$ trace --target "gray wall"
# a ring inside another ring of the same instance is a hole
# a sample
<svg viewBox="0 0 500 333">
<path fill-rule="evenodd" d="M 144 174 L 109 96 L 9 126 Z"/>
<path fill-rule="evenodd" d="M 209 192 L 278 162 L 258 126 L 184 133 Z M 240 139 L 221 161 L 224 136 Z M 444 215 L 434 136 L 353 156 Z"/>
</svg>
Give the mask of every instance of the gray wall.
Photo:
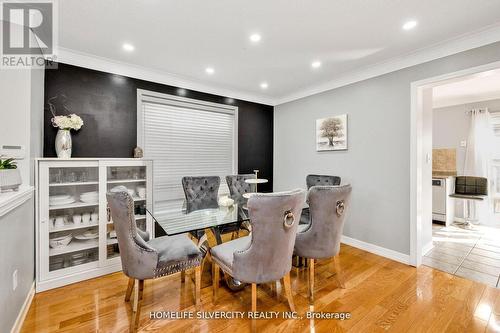
<svg viewBox="0 0 500 333">
<path fill-rule="evenodd" d="M 2 249 L 0 252 L 0 262 L 1 266 L 0 273 L 0 298 L 1 302 L 0 321 L 0 332 L 10 332 L 13 325 L 29 292 L 34 280 L 34 219 L 33 198 L 21 205 L 0 218 L 0 242 Z M 18 285 L 15 291 L 12 288 L 12 274 L 17 269 L 18 271 Z"/>
<path fill-rule="evenodd" d="M 455 148 L 457 152 L 457 171 L 459 175 L 463 175 L 466 148 L 460 146 L 460 142 L 468 139 L 468 135 L 470 122 L 470 116 L 465 113 L 475 108 L 487 108 L 491 111 L 500 111 L 500 99 L 485 101 L 472 103 L 439 108 L 435 108 L 433 111 L 433 148 Z"/>
<path fill-rule="evenodd" d="M 344 235 L 406 254 L 410 252 L 410 88 L 411 82 L 500 60 L 500 42 L 490 45 L 401 70 L 374 78 L 284 104 L 275 107 L 275 169 L 274 187 L 276 191 L 305 186 L 305 178 L 308 173 L 322 173 L 342 176 L 344 183 L 350 183 L 354 186 L 350 217 L 345 226 Z M 345 113 L 349 114 L 349 150 L 339 152 L 315 152 L 315 119 L 322 118 Z"/>
</svg>

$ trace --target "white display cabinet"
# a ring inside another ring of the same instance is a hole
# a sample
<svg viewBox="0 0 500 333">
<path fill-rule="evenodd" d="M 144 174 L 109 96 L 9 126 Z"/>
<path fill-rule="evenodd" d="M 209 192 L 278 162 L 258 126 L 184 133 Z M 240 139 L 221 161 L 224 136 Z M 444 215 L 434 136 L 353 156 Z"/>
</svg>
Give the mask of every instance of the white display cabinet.
<svg viewBox="0 0 500 333">
<path fill-rule="evenodd" d="M 117 186 L 126 186 L 134 200 L 137 227 L 149 232 L 154 237 L 152 217 L 146 213 L 146 209 L 151 210 L 153 202 L 152 169 L 152 161 L 141 159 L 101 159 L 77 158 L 64 160 L 52 158 L 37 159 L 36 180 L 37 185 L 36 204 L 36 237 L 37 247 L 36 288 L 37 292 L 54 288 L 121 270 L 121 264 L 116 236 L 107 205 L 106 193 Z"/>
</svg>

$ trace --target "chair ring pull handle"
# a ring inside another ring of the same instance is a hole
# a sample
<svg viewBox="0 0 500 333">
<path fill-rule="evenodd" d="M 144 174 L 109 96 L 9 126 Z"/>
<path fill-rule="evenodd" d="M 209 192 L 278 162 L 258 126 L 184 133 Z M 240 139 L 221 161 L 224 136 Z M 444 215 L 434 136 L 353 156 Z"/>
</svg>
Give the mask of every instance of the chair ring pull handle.
<svg viewBox="0 0 500 333">
<path fill-rule="evenodd" d="M 337 201 L 336 206 L 336 212 L 339 217 L 343 215 L 345 208 L 344 200 L 339 200 L 341 201 Z"/>
<path fill-rule="evenodd" d="M 295 219 L 294 215 L 291 210 L 288 210 L 284 212 L 284 215 L 283 224 L 285 228 L 290 228 L 294 225 L 295 221 Z"/>
</svg>

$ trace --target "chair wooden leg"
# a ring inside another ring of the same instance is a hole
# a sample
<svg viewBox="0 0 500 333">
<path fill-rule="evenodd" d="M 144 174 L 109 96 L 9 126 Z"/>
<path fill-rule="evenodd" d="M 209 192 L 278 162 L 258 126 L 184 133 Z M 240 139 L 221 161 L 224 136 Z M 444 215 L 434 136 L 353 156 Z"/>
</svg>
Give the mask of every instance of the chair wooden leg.
<svg viewBox="0 0 500 333">
<path fill-rule="evenodd" d="M 289 305 L 291 311 L 295 311 L 295 309 L 292 292 L 291 287 L 290 277 L 290 273 L 287 273 L 283 278 L 285 293 L 287 297 Z"/>
<path fill-rule="evenodd" d="M 309 298 L 310 304 L 313 304 L 314 300 L 314 277 L 315 279 L 314 259 L 308 259 L 309 272 L 308 276 L 309 288 Z"/>
<path fill-rule="evenodd" d="M 195 269 L 195 305 L 197 310 L 199 310 L 201 303 L 201 268 L 200 266 L 196 266 Z"/>
<path fill-rule="evenodd" d="M 213 304 L 215 305 L 217 302 L 218 294 L 219 282 L 220 278 L 219 274 L 220 270 L 218 265 L 213 260 L 212 265 L 212 272 L 213 292 Z"/>
<path fill-rule="evenodd" d="M 128 285 L 127 288 L 125 296 L 125 302 L 129 302 L 131 297 L 132 292 L 134 288 L 135 279 L 129 277 Z"/>
<path fill-rule="evenodd" d="M 340 267 L 339 261 L 339 257 L 337 256 L 336 255 L 333 259 L 333 261 L 335 272 L 335 276 L 338 283 L 342 289 L 345 289 L 345 283 L 342 271 Z"/>
<path fill-rule="evenodd" d="M 134 332 L 137 330 L 140 319 L 140 312 L 142 303 L 143 293 L 144 284 L 144 280 L 135 280 L 134 295 L 134 299 L 132 312 L 132 316 L 131 327 Z"/>
<path fill-rule="evenodd" d="M 201 264 L 200 271 L 201 269 L 201 274 L 203 274 L 205 265 L 207 261 L 214 261 L 211 258 L 210 252 L 207 252 L 203 259 L 202 258 Z M 209 273 L 211 273 L 211 269 L 209 269 Z"/>
<path fill-rule="evenodd" d="M 185 283 L 185 279 L 186 273 L 184 269 L 182 272 L 181 270 L 181 283 Z"/>
<path fill-rule="evenodd" d="M 257 284 L 253 283 L 251 284 L 252 292 L 252 303 L 251 308 L 252 312 L 256 312 L 257 294 Z"/>
</svg>

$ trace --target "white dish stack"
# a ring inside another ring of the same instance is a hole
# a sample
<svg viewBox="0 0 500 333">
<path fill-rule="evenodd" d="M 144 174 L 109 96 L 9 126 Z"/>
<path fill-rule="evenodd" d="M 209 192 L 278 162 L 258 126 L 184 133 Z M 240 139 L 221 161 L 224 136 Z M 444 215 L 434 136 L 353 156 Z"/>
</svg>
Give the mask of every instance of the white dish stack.
<svg viewBox="0 0 500 333">
<path fill-rule="evenodd" d="M 80 194 L 80 201 L 90 204 L 94 204 L 98 203 L 99 199 L 98 192 L 96 191 L 93 191 L 89 192 L 85 192 Z"/>
<path fill-rule="evenodd" d="M 54 195 L 49 197 L 49 205 L 52 206 L 58 206 L 70 204 L 75 202 L 75 200 L 74 196 L 68 195 Z"/>
</svg>

